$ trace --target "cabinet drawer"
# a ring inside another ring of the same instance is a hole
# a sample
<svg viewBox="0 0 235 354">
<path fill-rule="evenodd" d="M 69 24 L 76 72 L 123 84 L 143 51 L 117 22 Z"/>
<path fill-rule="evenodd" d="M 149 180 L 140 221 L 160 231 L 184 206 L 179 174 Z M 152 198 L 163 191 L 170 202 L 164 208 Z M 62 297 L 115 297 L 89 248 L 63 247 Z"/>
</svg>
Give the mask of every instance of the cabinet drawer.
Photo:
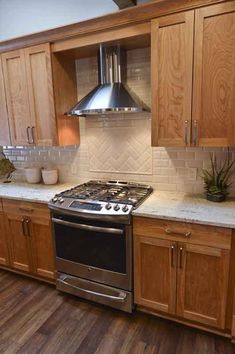
<svg viewBox="0 0 235 354">
<path fill-rule="evenodd" d="M 194 244 L 216 247 L 224 249 L 231 249 L 231 238 L 232 230 L 230 229 L 212 226 L 203 225 L 195 224 L 184 222 L 172 221 L 159 219 L 140 217 L 133 217 L 133 230 L 134 234 L 166 239 L 177 241 L 182 241 Z"/>
<path fill-rule="evenodd" d="M 7 199 L 3 199 L 2 202 L 4 212 L 12 214 L 16 214 L 21 215 L 33 217 L 34 216 L 41 218 L 50 218 L 50 213 L 49 208 L 45 204 L 29 202 L 20 201 Z"/>
</svg>

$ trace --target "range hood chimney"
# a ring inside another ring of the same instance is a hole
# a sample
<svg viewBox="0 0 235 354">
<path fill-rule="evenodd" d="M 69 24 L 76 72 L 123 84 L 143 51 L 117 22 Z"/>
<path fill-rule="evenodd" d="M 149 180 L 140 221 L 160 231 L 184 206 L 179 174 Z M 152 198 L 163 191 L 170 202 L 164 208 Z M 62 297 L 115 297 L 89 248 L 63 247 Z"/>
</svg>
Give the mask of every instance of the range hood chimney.
<svg viewBox="0 0 235 354">
<path fill-rule="evenodd" d="M 70 110 L 65 114 L 73 116 L 82 116 L 112 113 L 132 113 L 145 111 L 144 109 L 131 95 L 123 85 L 121 79 L 122 72 L 121 61 L 122 55 L 120 46 L 111 47 L 109 46 L 106 47 L 100 44 L 99 51 L 99 78 L 100 84 L 82 99 Z"/>
</svg>

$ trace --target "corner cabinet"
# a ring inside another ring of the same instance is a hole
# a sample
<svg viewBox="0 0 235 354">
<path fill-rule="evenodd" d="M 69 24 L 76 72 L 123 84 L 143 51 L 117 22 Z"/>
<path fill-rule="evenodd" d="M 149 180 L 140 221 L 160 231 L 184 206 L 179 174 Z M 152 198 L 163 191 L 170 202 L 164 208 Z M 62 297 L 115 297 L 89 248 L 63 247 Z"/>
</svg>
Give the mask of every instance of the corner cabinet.
<svg viewBox="0 0 235 354">
<path fill-rule="evenodd" d="M 52 59 L 51 55 L 50 44 L 44 44 L 17 50 L 2 54 L 1 58 L 3 69 L 3 81 L 4 85 L 10 130 L 11 145 L 38 145 L 47 146 L 72 144 L 68 140 L 65 142 L 60 140 L 60 125 L 58 120 L 57 105 L 54 92 L 57 89 L 53 83 L 52 66 Z M 73 144 L 79 144 L 79 129 L 78 120 L 75 128 L 74 119 L 70 118 L 67 123 L 66 130 L 66 134 L 73 130 Z M 64 105 L 68 104 L 67 110 L 71 105 L 67 103 L 66 94 L 64 97 Z M 68 75 L 64 83 L 66 87 L 66 80 L 70 83 L 70 78 Z M 56 74 L 61 77 L 61 71 L 57 71 Z M 0 145 L 5 143 L 0 137 Z M 74 95 L 76 90 L 73 84 Z M 0 101 L 1 99 L 1 86 L 0 88 Z M 75 63 L 70 65 L 75 67 Z"/>
<path fill-rule="evenodd" d="M 1 262 L 1 256 L 0 259 L 1 264 L 18 271 L 50 280 L 54 280 L 54 270 L 55 272 L 53 245 L 51 229 L 50 214 L 48 207 L 46 205 L 33 203 L 16 201 L 4 199 L 3 202 L 3 209 L 2 218 L 4 218 L 5 230 L 5 248 L 8 247 L 9 251 L 8 262 L 6 263 Z"/>
<path fill-rule="evenodd" d="M 229 273 L 231 241 L 232 231 L 229 229 L 155 219 L 138 217 L 134 217 L 134 225 L 133 229 L 134 237 L 134 293 L 135 303 L 141 307 L 160 315 L 171 316 L 168 318 L 175 318 L 184 322 L 195 323 L 203 327 L 213 327 L 221 330 L 225 330 L 227 305 Z"/>
<path fill-rule="evenodd" d="M 151 37 L 152 87 L 152 146 L 214 146 L 218 147 L 235 146 L 235 106 L 234 102 L 235 92 L 235 2 L 227 2 L 187 12 L 155 19 L 151 21 Z"/>
</svg>

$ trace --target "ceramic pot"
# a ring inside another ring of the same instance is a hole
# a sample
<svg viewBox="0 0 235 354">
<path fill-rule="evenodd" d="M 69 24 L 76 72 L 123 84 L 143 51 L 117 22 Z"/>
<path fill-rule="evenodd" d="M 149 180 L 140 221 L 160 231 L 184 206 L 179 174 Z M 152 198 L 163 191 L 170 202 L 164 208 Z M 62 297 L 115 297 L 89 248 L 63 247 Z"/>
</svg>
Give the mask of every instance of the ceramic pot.
<svg viewBox="0 0 235 354">
<path fill-rule="evenodd" d="M 207 196 L 207 200 L 214 202 L 220 202 L 225 201 L 226 197 L 227 196 L 222 194 L 218 195 L 212 195 L 214 194 L 207 193 L 206 196 Z"/>
<path fill-rule="evenodd" d="M 39 168 L 26 168 L 25 170 L 25 174 L 26 180 L 27 182 L 33 184 L 40 183 L 41 179 L 41 169 Z"/>
<path fill-rule="evenodd" d="M 51 170 L 47 169 L 43 169 L 42 172 L 42 176 L 44 184 L 48 185 L 52 185 L 57 183 L 58 181 L 58 170 L 56 169 Z"/>
</svg>

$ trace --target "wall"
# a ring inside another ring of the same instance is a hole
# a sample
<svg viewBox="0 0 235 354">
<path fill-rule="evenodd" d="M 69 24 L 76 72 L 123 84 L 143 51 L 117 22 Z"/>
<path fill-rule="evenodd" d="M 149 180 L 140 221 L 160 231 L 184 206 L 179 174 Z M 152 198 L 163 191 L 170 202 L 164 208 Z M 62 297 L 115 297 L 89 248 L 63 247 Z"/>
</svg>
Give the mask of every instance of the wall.
<svg viewBox="0 0 235 354">
<path fill-rule="evenodd" d="M 36 32 L 77 22 L 109 13 L 119 10 L 118 8 L 112 0 L 62 0 L 42 0 L 38 1 L 34 0 L 0 0 L 0 41 L 11 38 L 20 36 L 31 33 Z"/>
<path fill-rule="evenodd" d="M 9 147 L 4 150 L 14 163 L 18 169 L 13 178 L 23 179 L 23 168 L 31 165 L 45 167 L 58 166 L 60 173 L 60 180 L 79 183 L 92 179 L 115 179 L 149 183 L 159 190 L 199 193 L 203 193 L 203 184 L 201 178 L 201 169 L 208 166 L 211 153 L 216 153 L 220 160 L 226 159 L 227 151 L 220 148 L 216 149 L 188 148 L 151 148 L 151 116 L 149 112 L 131 115 L 126 114 L 120 115 L 101 116 L 86 118 L 80 118 L 81 134 L 81 146 L 56 147 L 48 148 L 37 147 L 33 148 Z M 150 105 L 150 49 L 144 49 L 127 51 L 127 84 L 131 89 L 146 105 Z M 82 97 L 97 84 L 97 64 L 96 57 L 77 61 L 78 98 Z M 235 184 L 231 193 L 235 196 Z M 231 153 L 235 155 L 235 150 Z"/>
</svg>

